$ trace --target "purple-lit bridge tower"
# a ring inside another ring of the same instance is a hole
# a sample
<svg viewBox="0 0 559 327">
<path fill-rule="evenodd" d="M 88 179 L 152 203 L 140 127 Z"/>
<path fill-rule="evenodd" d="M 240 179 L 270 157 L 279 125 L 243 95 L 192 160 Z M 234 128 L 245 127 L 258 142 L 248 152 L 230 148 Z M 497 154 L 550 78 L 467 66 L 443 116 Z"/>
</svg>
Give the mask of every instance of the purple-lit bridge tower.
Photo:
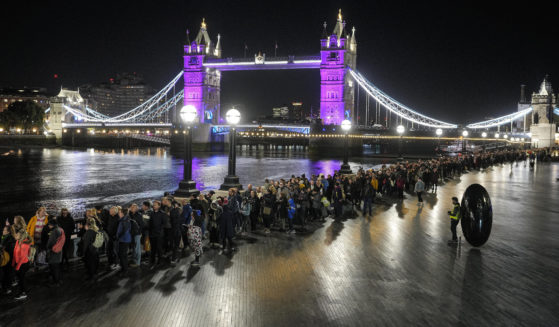
<svg viewBox="0 0 559 327">
<path fill-rule="evenodd" d="M 351 35 L 347 34 L 340 9 L 335 27 L 332 33 L 328 35 L 325 22 L 324 31 L 320 41 L 320 56 L 298 56 L 276 57 L 267 59 L 265 54 L 254 55 L 254 60 L 248 60 L 244 58 L 222 58 L 222 52 L 219 33 L 215 43 L 212 42 L 207 30 L 207 26 L 204 19 L 195 40 L 191 42 L 187 31 L 187 41 L 184 47 L 184 105 L 193 105 L 198 111 L 199 122 L 203 124 L 218 124 L 221 113 L 220 102 L 220 87 L 221 73 L 227 71 L 252 70 L 314 69 L 320 69 L 320 81 L 321 85 L 320 100 L 320 117 L 325 125 L 333 124 L 339 125 L 343 119 L 354 119 L 354 84 L 347 72 L 348 68 L 355 69 L 357 44 L 355 37 L 355 28 L 352 29 Z M 173 116 L 175 122 L 181 123 L 177 111 Z"/>
</svg>

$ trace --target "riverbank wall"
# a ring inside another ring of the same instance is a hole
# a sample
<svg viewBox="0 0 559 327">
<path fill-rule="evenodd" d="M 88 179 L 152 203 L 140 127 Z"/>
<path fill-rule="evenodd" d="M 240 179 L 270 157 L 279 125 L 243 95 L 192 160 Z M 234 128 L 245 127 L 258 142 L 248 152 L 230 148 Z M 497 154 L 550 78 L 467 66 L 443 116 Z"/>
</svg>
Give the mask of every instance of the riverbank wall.
<svg viewBox="0 0 559 327">
<path fill-rule="evenodd" d="M 36 135 L 0 135 L 0 146 L 8 147 L 15 146 L 56 146 L 56 139 L 54 136 Z"/>
</svg>

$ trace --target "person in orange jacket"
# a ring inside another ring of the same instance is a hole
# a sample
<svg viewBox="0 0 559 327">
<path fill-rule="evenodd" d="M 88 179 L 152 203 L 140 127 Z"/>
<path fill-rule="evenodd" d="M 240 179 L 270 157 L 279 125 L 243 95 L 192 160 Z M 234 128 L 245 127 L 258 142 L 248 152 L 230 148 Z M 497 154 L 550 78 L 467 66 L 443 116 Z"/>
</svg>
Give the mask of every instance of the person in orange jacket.
<svg viewBox="0 0 559 327">
<path fill-rule="evenodd" d="M 18 285 L 20 290 L 20 294 L 14 299 L 18 300 L 23 300 L 27 299 L 25 287 L 25 275 L 30 267 L 29 259 L 29 255 L 32 244 L 32 238 L 25 231 L 21 230 L 21 231 L 17 233 L 16 244 L 14 248 L 12 264 L 16 272 L 16 276 L 18 277 Z"/>
<path fill-rule="evenodd" d="M 46 212 L 46 207 L 40 207 L 37 211 L 35 216 L 30 219 L 27 225 L 27 230 L 26 228 L 27 233 L 30 237 L 33 245 L 40 245 L 41 241 L 41 235 L 43 228 L 47 226 L 48 222 L 48 216 Z"/>
</svg>

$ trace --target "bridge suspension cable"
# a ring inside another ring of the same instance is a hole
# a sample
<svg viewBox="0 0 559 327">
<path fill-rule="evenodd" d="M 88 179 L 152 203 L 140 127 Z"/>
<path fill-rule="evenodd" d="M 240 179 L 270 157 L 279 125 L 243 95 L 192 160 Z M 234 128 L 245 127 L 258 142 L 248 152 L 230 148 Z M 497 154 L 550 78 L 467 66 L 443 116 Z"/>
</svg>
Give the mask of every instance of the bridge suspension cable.
<svg viewBox="0 0 559 327">
<path fill-rule="evenodd" d="M 470 124 L 465 127 L 475 129 L 482 129 L 494 127 L 510 123 L 518 119 L 523 117 L 532 112 L 533 108 L 531 107 L 521 111 L 511 114 L 503 116 L 493 119 L 475 123 Z"/>
<path fill-rule="evenodd" d="M 114 117 L 110 117 L 87 107 L 85 113 L 76 109 L 65 105 L 64 108 L 70 113 L 82 120 L 93 122 L 128 122 L 154 120 L 159 115 L 168 111 L 168 110 L 182 99 L 185 90 L 183 90 L 175 95 L 170 99 L 161 104 L 160 103 L 173 89 L 178 80 L 182 77 L 183 73 L 180 72 L 164 87 L 149 99 L 140 105 L 124 113 Z"/>
<path fill-rule="evenodd" d="M 398 102 L 380 90 L 358 72 L 351 69 L 348 70 L 355 81 L 366 91 L 368 95 L 375 99 L 378 103 L 401 118 L 420 125 L 436 128 L 444 128 L 448 129 L 457 128 L 457 125 L 434 119 L 419 113 L 404 105 Z"/>
</svg>

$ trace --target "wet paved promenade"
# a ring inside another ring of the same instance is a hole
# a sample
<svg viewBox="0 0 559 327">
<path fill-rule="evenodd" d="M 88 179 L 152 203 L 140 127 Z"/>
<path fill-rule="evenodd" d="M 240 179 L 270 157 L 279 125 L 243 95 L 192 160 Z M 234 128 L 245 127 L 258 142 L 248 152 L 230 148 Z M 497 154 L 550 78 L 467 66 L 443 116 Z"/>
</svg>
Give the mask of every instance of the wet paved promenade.
<svg viewBox="0 0 559 327">
<path fill-rule="evenodd" d="M 146 270 L 131 270 L 130 278 L 120 280 L 115 276 L 105 276 L 96 284 L 80 282 L 81 267 L 66 276 L 63 287 L 53 290 L 39 285 L 42 275 L 30 277 L 29 301 L 16 305 L 4 296 L 1 301 L 0 326 L 328 326 L 510 326 L 559 325 L 559 181 L 559 164 L 539 165 L 534 172 L 520 165 L 511 170 L 509 166 L 492 168 L 485 172 L 474 172 L 448 182 L 435 194 L 426 195 L 424 208 L 418 207 L 415 198 L 410 195 L 401 203 L 382 201 L 376 204 L 373 218 L 357 218 L 339 222 L 329 219 L 323 225 L 313 225 L 314 232 L 290 236 L 276 232 L 267 237 L 258 233 L 238 242 L 238 251 L 230 255 L 222 255 L 216 250 L 209 250 L 203 255 L 201 268 L 192 268 L 187 265 L 191 258 L 183 258 L 177 266 L 153 272 Z M 470 183 L 480 183 L 486 187 L 493 201 L 494 217 L 492 234 L 487 244 L 477 249 L 464 242 L 461 246 L 449 246 L 446 241 L 450 238 L 448 215 L 452 195 L 460 196 Z"/>
</svg>

